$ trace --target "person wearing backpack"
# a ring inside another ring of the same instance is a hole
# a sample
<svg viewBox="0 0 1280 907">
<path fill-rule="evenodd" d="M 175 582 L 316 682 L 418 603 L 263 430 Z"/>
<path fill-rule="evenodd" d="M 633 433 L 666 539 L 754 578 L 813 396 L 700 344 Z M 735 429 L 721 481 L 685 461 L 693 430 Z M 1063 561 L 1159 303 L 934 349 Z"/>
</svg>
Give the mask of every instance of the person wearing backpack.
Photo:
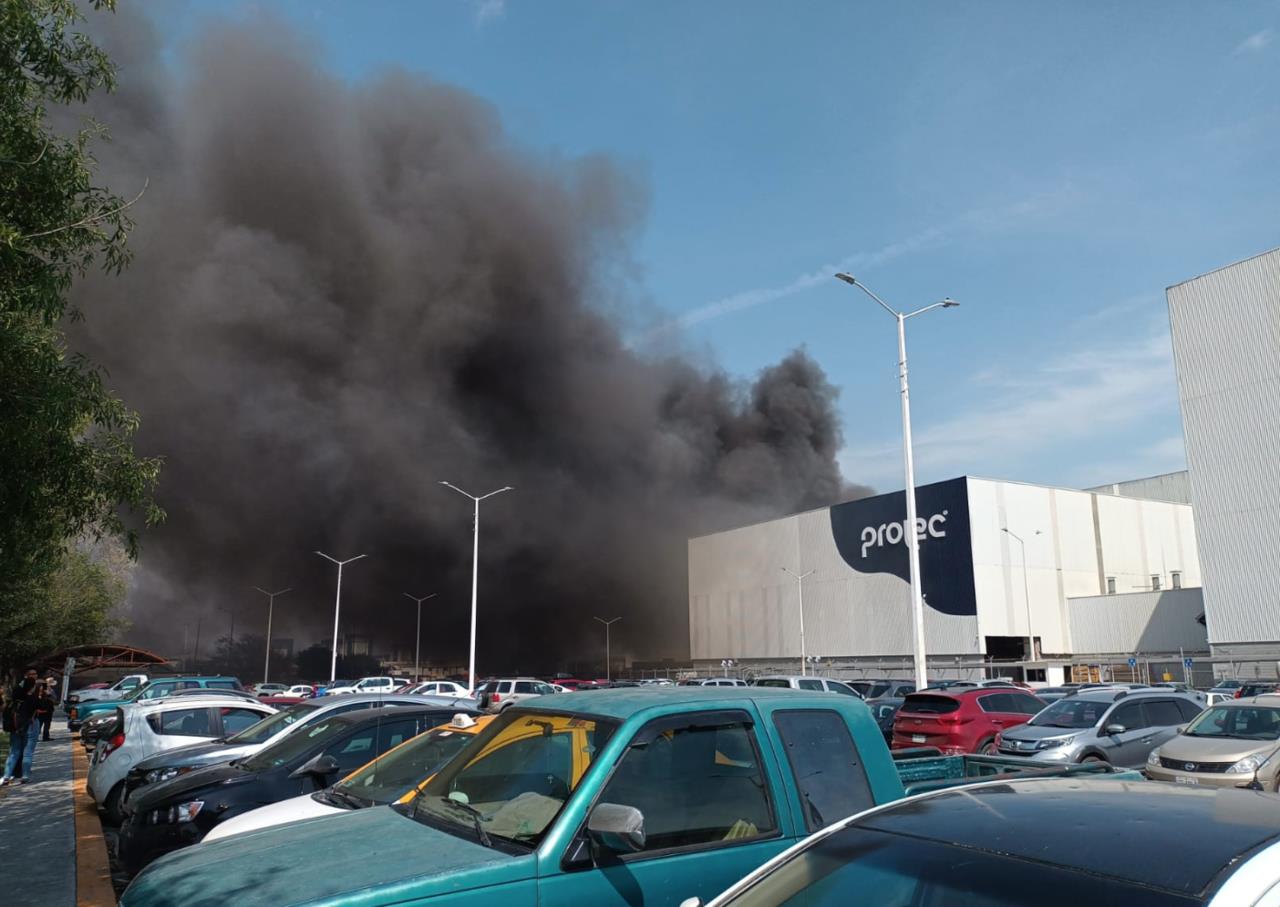
<svg viewBox="0 0 1280 907">
<path fill-rule="evenodd" d="M 33 727 L 36 705 L 37 671 L 30 667 L 25 673 L 24 678 L 15 685 L 8 699 L 3 714 L 3 730 L 9 733 L 9 754 L 0 786 L 16 782 L 25 783 L 30 777 L 30 761 L 34 754 L 34 736 L 39 727 Z"/>
</svg>

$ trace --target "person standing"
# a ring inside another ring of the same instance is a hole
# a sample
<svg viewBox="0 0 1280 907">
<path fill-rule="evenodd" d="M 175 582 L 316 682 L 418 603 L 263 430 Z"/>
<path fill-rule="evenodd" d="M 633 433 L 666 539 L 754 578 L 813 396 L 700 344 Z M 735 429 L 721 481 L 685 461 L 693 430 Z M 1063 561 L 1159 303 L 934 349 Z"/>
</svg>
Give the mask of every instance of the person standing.
<svg viewBox="0 0 1280 907">
<path fill-rule="evenodd" d="M 35 709 L 34 694 L 37 682 L 37 671 L 33 668 L 28 668 L 23 679 L 16 684 L 6 704 L 3 715 L 3 730 L 9 733 L 9 754 L 0 786 L 15 782 L 24 783 L 24 761 L 34 754 L 34 728 L 32 727 Z"/>
<path fill-rule="evenodd" d="M 55 708 L 57 704 L 48 680 L 37 687 L 39 692 L 36 698 L 35 715 L 43 741 L 50 741 L 50 729 Z M 33 724 L 32 735 L 37 730 L 37 726 Z"/>
</svg>

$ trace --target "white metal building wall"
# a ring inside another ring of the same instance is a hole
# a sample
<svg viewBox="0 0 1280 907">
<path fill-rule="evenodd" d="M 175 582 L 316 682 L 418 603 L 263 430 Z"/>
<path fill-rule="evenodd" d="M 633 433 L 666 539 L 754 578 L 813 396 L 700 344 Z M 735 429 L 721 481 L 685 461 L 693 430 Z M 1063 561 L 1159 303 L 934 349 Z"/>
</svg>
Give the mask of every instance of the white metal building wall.
<svg viewBox="0 0 1280 907">
<path fill-rule="evenodd" d="M 957 617 L 926 610 L 926 644 L 931 654 L 968 655 L 985 651 L 985 636 L 1027 636 L 1027 612 L 1020 547 L 1001 527 L 1006 527 L 1025 538 L 1032 629 L 1045 654 L 1089 651 L 1072 644 L 1067 598 L 1105 594 L 1107 577 L 1114 577 L 1120 594 L 1148 587 L 1154 574 L 1167 589 L 1176 570 L 1187 588 L 1201 584 L 1191 506 L 970 477 L 967 482 L 978 617 Z M 896 657 L 910 652 L 909 587 L 891 574 L 859 574 L 844 562 L 834 544 L 829 510 L 823 509 L 689 540 L 690 640 L 693 659 L 799 657 L 799 616 L 796 582 L 780 570 L 815 571 L 805 582 L 806 650 L 811 656 Z"/>
<path fill-rule="evenodd" d="M 1126 481 L 1085 489 L 1087 491 L 1130 497 L 1191 504 L 1191 497 L 1189 475 L 1187 469 L 1175 472 Z"/>
<path fill-rule="evenodd" d="M 1126 656 L 1148 653 L 1176 653 L 1181 649 L 1188 653 L 1198 653 L 1207 650 L 1206 628 L 1197 621 L 1204 608 L 1201 588 L 1072 598 L 1068 601 L 1071 635 L 1078 652 L 1093 654 L 1114 654 Z"/>
<path fill-rule="evenodd" d="M 1205 580 L 1205 602 L 1209 639 L 1212 644 L 1280 642 L 1280 469 L 1280 252 L 1279 248 L 1169 288 L 1167 294 L 1192 493 Z"/>
</svg>

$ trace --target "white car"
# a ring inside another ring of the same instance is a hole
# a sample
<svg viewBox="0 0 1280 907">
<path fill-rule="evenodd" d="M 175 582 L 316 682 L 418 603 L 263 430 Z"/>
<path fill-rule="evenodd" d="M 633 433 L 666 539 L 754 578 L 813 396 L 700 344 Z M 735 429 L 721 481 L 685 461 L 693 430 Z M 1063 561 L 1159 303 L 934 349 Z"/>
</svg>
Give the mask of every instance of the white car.
<svg viewBox="0 0 1280 907">
<path fill-rule="evenodd" d="M 118 721 L 102 738 L 95 750 L 86 786 L 98 806 L 104 809 L 113 821 L 119 821 L 125 778 L 133 765 L 160 752 L 239 733 L 277 711 L 271 706 L 245 699 L 212 693 L 206 696 L 175 697 L 122 706 L 116 710 Z"/>
<path fill-rule="evenodd" d="M 406 692 L 418 695 L 430 695 L 453 696 L 464 698 L 470 698 L 470 692 L 463 686 L 453 681 L 445 680 L 428 680 L 409 688 Z"/>
<path fill-rule="evenodd" d="M 315 694 L 315 687 L 308 684 L 296 684 L 291 686 L 279 695 L 289 697 L 312 698 Z"/>
<path fill-rule="evenodd" d="M 551 695 L 556 692 L 551 685 L 534 678 L 491 679 L 480 684 L 476 691 L 480 704 L 480 711 L 499 713 L 511 705 L 522 700 L 544 695 Z"/>
<path fill-rule="evenodd" d="M 201 841 L 208 842 L 247 832 L 306 819 L 343 814 L 352 810 L 388 804 L 396 801 L 437 771 L 469 742 L 488 719 L 483 717 L 478 721 L 469 714 L 459 713 L 447 724 L 427 730 L 360 768 L 328 788 L 265 805 L 231 817 L 217 824 Z"/>
<path fill-rule="evenodd" d="M 326 691 L 326 695 L 364 694 L 373 693 L 392 693 L 401 685 L 395 678 L 388 676 L 372 676 L 363 678 L 350 685 L 331 688 Z"/>
</svg>

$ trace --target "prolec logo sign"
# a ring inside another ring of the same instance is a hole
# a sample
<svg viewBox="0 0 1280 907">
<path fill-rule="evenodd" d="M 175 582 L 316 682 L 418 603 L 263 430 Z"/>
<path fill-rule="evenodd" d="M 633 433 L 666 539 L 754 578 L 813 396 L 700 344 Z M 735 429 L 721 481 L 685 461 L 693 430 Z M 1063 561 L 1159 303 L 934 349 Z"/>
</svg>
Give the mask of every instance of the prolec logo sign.
<svg viewBox="0 0 1280 907">
<path fill-rule="evenodd" d="M 966 478 L 918 487 L 916 528 L 920 546 L 921 584 L 928 605 L 939 612 L 955 615 L 976 615 L 976 608 Z M 830 510 L 833 536 L 842 558 L 859 573 L 888 573 L 909 581 L 905 493 L 897 492 L 834 506 Z"/>
</svg>

